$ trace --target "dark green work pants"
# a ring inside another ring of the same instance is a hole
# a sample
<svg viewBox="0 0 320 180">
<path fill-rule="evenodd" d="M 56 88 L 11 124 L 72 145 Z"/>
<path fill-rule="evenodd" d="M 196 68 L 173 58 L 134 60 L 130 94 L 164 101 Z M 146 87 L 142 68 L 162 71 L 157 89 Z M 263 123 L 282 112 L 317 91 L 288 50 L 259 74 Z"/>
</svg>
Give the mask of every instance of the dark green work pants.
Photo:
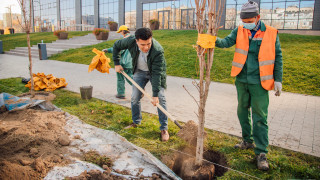
<svg viewBox="0 0 320 180">
<path fill-rule="evenodd" d="M 117 75 L 117 92 L 119 96 L 125 96 L 125 79 L 126 79 L 129 84 L 132 85 L 132 84 L 129 80 L 124 77 L 124 75 L 120 73 L 116 73 Z M 130 69 L 124 68 L 124 72 L 130 77 L 132 78 L 133 77 L 133 73 L 131 67 Z"/>
<path fill-rule="evenodd" d="M 267 147 L 269 143 L 268 136 L 268 126 L 267 121 L 269 100 L 269 96 L 268 91 L 264 89 L 260 84 L 249 84 L 240 82 L 236 80 L 236 86 L 237 90 L 238 102 L 237 114 L 241 125 L 242 131 L 242 136 L 244 141 L 251 143 L 254 141 L 256 146 L 254 150 L 255 154 L 266 153 L 268 152 Z M 251 116 L 250 107 L 252 112 L 252 117 L 253 127 L 251 124 Z"/>
</svg>

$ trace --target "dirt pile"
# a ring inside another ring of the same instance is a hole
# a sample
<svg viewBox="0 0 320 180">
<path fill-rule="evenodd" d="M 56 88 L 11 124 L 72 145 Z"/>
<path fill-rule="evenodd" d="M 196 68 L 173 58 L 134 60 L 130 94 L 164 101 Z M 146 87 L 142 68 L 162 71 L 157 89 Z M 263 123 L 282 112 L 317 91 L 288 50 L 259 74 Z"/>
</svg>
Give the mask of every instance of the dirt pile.
<svg viewBox="0 0 320 180">
<path fill-rule="evenodd" d="M 58 141 L 60 137 L 67 134 L 64 130 L 65 123 L 66 121 L 64 113 L 60 112 L 48 111 L 29 109 L 12 112 L 7 112 L 0 114 L 0 179 L 42 179 L 51 168 L 59 164 L 63 165 L 67 163 L 67 160 L 62 156 L 66 151 L 66 147 L 62 146 Z"/>
<path fill-rule="evenodd" d="M 196 147 L 197 143 L 197 139 L 198 127 L 195 123 L 195 122 L 191 120 L 189 121 L 188 121 L 178 133 L 177 135 L 188 143 L 190 146 L 195 147 Z M 205 135 L 206 137 L 206 134 Z"/>
</svg>

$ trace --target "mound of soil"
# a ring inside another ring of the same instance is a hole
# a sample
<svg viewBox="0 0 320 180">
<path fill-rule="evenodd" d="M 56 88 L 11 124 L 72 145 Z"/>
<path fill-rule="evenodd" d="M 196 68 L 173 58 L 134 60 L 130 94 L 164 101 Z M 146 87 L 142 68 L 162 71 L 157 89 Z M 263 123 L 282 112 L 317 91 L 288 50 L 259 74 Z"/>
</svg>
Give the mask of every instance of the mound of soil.
<svg viewBox="0 0 320 180">
<path fill-rule="evenodd" d="M 67 163 L 67 160 L 62 156 L 66 151 L 65 147 L 59 143 L 59 139 L 62 135 L 66 135 L 64 128 L 66 120 L 63 112 L 46 111 L 42 110 L 27 109 L 11 112 L 7 112 L 0 114 L 0 179 L 42 179 L 51 168 L 59 164 L 63 165 Z"/>
<path fill-rule="evenodd" d="M 184 140 L 192 147 L 196 147 L 197 143 L 197 139 L 198 127 L 196 123 L 193 121 L 191 120 L 187 122 L 183 127 L 177 134 L 178 136 Z M 205 135 L 206 137 L 206 133 L 205 131 Z"/>
</svg>

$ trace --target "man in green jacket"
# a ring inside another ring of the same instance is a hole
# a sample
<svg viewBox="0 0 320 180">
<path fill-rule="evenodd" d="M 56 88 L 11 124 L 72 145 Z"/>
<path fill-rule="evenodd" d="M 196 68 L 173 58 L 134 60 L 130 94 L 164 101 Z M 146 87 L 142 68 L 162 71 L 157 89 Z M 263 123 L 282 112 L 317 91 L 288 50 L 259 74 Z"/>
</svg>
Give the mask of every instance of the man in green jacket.
<svg viewBox="0 0 320 180">
<path fill-rule="evenodd" d="M 132 78 L 133 77 L 132 64 L 132 59 L 129 50 L 122 50 L 120 53 L 121 58 L 120 59 L 120 64 L 123 68 L 123 71 L 127 74 Z M 117 93 L 116 98 L 123 99 L 125 99 L 125 78 L 129 84 L 132 85 L 132 83 L 128 80 L 120 73 L 116 73 L 117 75 Z M 129 29 L 127 26 L 123 25 L 121 26 L 120 26 L 117 32 L 118 33 L 120 33 L 125 38 L 129 37 L 130 35 Z M 101 50 L 107 53 L 113 53 L 113 48 L 109 48 L 107 49 L 106 49 Z"/>
<path fill-rule="evenodd" d="M 121 50 L 128 49 L 130 53 L 132 58 L 133 72 L 133 78 L 136 83 L 144 89 L 149 80 L 152 86 L 153 98 L 152 103 L 155 107 L 158 102 L 166 110 L 166 101 L 164 93 L 164 89 L 166 88 L 166 63 L 164 55 L 164 51 L 162 47 L 156 40 L 152 38 L 152 31 L 148 28 L 141 28 L 136 30 L 135 36 L 130 36 L 121 40 L 115 41 L 113 48 L 113 58 L 115 66 L 115 71 L 119 73 L 124 70 L 119 61 L 120 59 L 120 54 Z M 140 101 L 142 93 L 134 86 L 132 86 L 133 88 L 131 99 L 132 119 L 133 123 L 125 128 L 136 127 L 140 124 L 142 119 L 141 112 L 141 106 Z M 159 121 L 161 125 L 160 128 L 162 141 L 169 141 L 168 124 L 168 119 L 166 115 L 158 109 Z"/>
<path fill-rule="evenodd" d="M 268 90 L 274 89 L 276 92 L 275 96 L 280 96 L 282 87 L 282 76 L 283 72 L 282 55 L 279 38 L 276 29 L 264 24 L 260 19 L 258 4 L 250 0 L 242 6 L 240 16 L 244 25 L 236 28 L 228 36 L 223 39 L 217 38 L 216 42 L 216 46 L 222 48 L 227 48 L 236 44 L 234 59 L 232 63 L 232 68 L 231 75 L 236 77 L 235 85 L 237 90 L 238 102 L 237 113 L 242 130 L 242 135 L 243 141 L 235 146 L 235 148 L 244 149 L 253 148 L 256 155 L 258 169 L 265 170 L 269 170 L 269 165 L 266 156 L 268 152 L 267 147 L 269 143 L 268 136 L 268 127 L 267 120 L 269 100 Z M 252 112 L 252 117 L 253 127 L 251 124 L 251 110 Z"/>
</svg>

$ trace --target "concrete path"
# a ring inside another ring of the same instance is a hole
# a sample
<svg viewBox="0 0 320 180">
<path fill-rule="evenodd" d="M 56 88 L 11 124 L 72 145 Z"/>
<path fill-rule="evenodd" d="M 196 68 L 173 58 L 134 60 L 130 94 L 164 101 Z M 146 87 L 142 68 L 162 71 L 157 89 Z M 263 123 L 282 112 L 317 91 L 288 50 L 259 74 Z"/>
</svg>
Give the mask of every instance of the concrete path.
<svg viewBox="0 0 320 180">
<path fill-rule="evenodd" d="M 283 92 L 280 97 L 274 97 L 274 91 L 270 91 L 270 101 L 268 123 L 269 121 L 269 134 L 270 144 L 284 148 L 302 152 L 320 157 L 320 97 Z M 130 107 L 130 100 L 119 100 L 115 98 L 116 90 L 116 75 L 114 69 L 110 69 L 110 74 L 103 74 L 95 70 L 88 74 L 88 65 L 76 64 L 50 60 L 34 60 L 34 73 L 43 72 L 46 74 L 53 74 L 56 78 L 64 77 L 68 83 L 67 90 L 79 93 L 81 86 L 93 85 L 93 96 L 102 100 Z M 221 83 L 212 82 L 206 108 L 206 127 L 218 131 L 238 136 L 241 136 L 241 130 L 236 113 L 237 105 L 236 89 L 234 85 Z M 183 78 L 168 76 L 166 95 L 168 107 L 168 111 L 179 120 L 184 121 L 193 120 L 197 123 L 197 118 L 195 114 L 197 111 L 197 106 L 193 100 L 183 88 L 183 84 L 188 89 L 191 94 L 197 96 L 197 91 L 192 84 L 192 79 Z M 4 54 L 0 56 L 0 79 L 15 77 L 28 77 L 28 58 L 19 56 L 9 55 Z M 151 113 L 156 114 L 156 108 L 149 103 L 147 98 L 142 98 L 142 110 Z M 127 85 L 127 89 L 126 96 L 130 97 L 132 88 Z M 149 82 L 146 90 L 151 94 L 151 87 Z"/>
<path fill-rule="evenodd" d="M 279 30 L 279 33 L 295 34 L 302 35 L 309 35 L 316 36 L 320 36 L 320 31 L 314 30 Z"/>
</svg>

